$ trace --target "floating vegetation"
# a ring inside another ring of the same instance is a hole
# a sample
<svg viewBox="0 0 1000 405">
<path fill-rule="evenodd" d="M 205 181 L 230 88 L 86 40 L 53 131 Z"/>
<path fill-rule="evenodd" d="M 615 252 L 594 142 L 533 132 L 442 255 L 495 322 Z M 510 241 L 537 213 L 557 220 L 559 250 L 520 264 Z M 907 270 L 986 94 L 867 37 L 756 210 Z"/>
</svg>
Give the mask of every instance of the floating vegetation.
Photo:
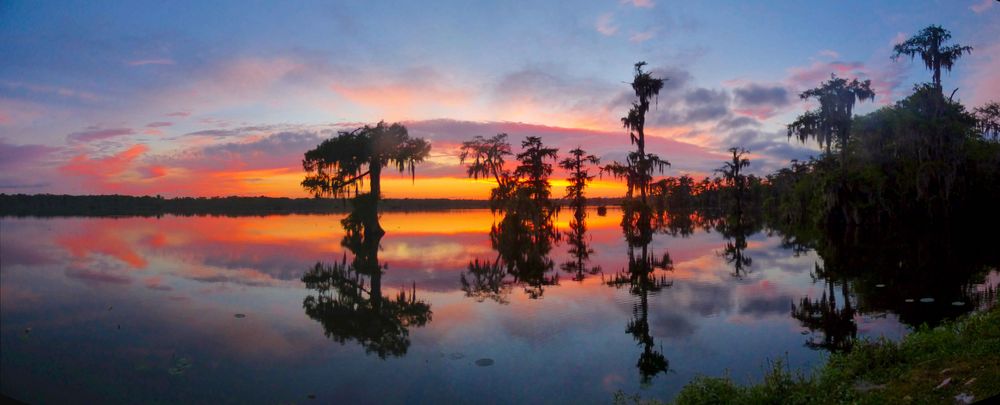
<svg viewBox="0 0 1000 405">
<path fill-rule="evenodd" d="M 907 298 L 909 299 L 905 299 L 904 302 L 908 303 L 912 303 L 916 301 L 915 300 L 911 298 Z"/>
<path fill-rule="evenodd" d="M 494 364 L 494 360 L 489 358 L 482 358 L 475 361 L 475 365 L 482 367 L 491 366 Z"/>
<path fill-rule="evenodd" d="M 920 302 L 925 303 L 932 303 L 934 302 L 934 298 L 926 297 L 920 299 Z"/>
<path fill-rule="evenodd" d="M 887 285 L 879 283 L 881 284 L 876 284 L 875 287 L 879 288 L 883 288 Z"/>
<path fill-rule="evenodd" d="M 168 369 L 168 373 L 171 375 L 181 375 L 185 373 L 192 365 L 191 360 L 185 357 L 181 357 L 176 360 L 174 366 Z"/>
<path fill-rule="evenodd" d="M 240 318 L 238 319 L 246 318 L 246 315 L 241 313 L 238 313 L 233 316 L 236 318 Z"/>
<path fill-rule="evenodd" d="M 956 306 L 964 306 L 965 304 L 964 302 L 960 301 L 955 301 L 951 303 L 951 305 Z"/>
<path fill-rule="evenodd" d="M 462 353 L 456 352 L 452 353 L 448 356 L 448 357 L 453 360 L 458 360 L 463 358 L 466 356 Z"/>
</svg>

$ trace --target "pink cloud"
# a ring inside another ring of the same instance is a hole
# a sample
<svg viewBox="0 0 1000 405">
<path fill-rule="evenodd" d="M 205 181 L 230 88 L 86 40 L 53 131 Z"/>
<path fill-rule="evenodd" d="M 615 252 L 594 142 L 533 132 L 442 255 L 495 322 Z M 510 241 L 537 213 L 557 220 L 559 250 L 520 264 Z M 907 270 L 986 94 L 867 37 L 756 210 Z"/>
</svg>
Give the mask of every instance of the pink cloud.
<svg viewBox="0 0 1000 405">
<path fill-rule="evenodd" d="M 992 8 L 995 4 L 997 0 L 980 0 L 979 2 L 974 4 L 969 7 L 974 13 L 979 14 L 983 13 Z"/>
<path fill-rule="evenodd" d="M 179 111 L 177 112 L 167 113 L 166 116 L 175 117 L 187 117 L 191 115 L 191 112 L 183 111 Z"/>
<path fill-rule="evenodd" d="M 596 22 L 595 27 L 596 30 L 603 35 L 608 36 L 614 35 L 618 30 L 618 26 L 613 23 L 613 13 L 606 13 L 599 16 Z"/>
<path fill-rule="evenodd" d="M 102 180 L 122 173 L 126 171 L 131 163 L 147 151 L 148 147 L 141 144 L 137 144 L 122 152 L 103 158 L 92 158 L 86 155 L 81 154 L 74 157 L 68 163 L 58 168 L 61 172 L 71 175 L 89 177 L 98 180 Z"/>
<path fill-rule="evenodd" d="M 146 127 L 150 128 L 154 128 L 165 127 L 173 125 L 173 123 L 171 122 L 151 122 L 146 125 Z"/>
</svg>

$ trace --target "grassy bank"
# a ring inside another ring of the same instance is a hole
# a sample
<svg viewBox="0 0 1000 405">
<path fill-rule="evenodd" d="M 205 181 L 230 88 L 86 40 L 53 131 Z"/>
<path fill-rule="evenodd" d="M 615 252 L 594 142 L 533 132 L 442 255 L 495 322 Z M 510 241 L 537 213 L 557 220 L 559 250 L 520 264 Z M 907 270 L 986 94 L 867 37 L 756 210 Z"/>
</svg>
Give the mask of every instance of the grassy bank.
<svg viewBox="0 0 1000 405">
<path fill-rule="evenodd" d="M 699 377 L 684 387 L 675 400 L 677 404 L 733 403 L 743 404 L 884 403 L 955 403 L 958 399 L 979 400 L 1000 394 L 1000 308 L 995 307 L 988 311 L 974 314 L 932 329 L 923 328 L 907 336 L 900 342 L 878 340 L 859 343 L 849 354 L 833 355 L 826 364 L 810 375 L 791 373 L 780 361 L 772 363 L 770 372 L 757 385 L 741 386 L 727 377 Z M 620 394 L 615 397 L 617 403 L 658 403 Z"/>
</svg>

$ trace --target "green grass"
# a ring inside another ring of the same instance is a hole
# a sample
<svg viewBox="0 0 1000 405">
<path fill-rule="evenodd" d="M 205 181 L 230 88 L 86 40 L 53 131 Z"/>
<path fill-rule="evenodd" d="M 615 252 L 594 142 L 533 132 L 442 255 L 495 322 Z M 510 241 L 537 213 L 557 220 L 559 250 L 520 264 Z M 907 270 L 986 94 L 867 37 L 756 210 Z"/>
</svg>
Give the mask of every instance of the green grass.
<svg viewBox="0 0 1000 405">
<path fill-rule="evenodd" d="M 828 404 L 850 403 L 871 404 L 921 404 L 954 403 L 956 395 L 967 394 L 979 400 L 1000 394 L 1000 306 L 988 311 L 974 314 L 935 328 L 921 328 L 897 343 L 883 339 L 861 342 L 849 353 L 832 355 L 827 363 L 810 375 L 793 373 L 780 361 L 775 361 L 760 383 L 747 386 L 738 385 L 728 377 L 698 377 L 685 386 L 674 400 L 676 404 Z M 615 397 L 615 403 L 657 404 L 661 402 L 645 400 L 619 392 Z M 949 377 L 951 382 L 940 388 L 936 388 Z"/>
</svg>

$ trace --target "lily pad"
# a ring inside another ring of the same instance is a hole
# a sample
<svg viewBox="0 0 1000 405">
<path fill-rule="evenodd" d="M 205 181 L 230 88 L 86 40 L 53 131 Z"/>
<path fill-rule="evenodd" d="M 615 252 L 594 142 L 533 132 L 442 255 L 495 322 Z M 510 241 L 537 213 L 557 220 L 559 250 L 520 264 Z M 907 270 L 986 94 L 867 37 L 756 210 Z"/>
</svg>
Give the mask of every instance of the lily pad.
<svg viewBox="0 0 1000 405">
<path fill-rule="evenodd" d="M 168 369 L 168 373 L 172 375 L 180 375 L 185 373 L 192 365 L 191 361 L 185 357 L 181 357 L 176 360 L 174 366 Z"/>
<path fill-rule="evenodd" d="M 239 318 L 241 319 L 246 317 L 246 315 L 241 313 L 238 313 L 234 315 L 235 318 Z"/>
<path fill-rule="evenodd" d="M 885 286 L 885 284 L 876 284 L 875 287 L 880 288 L 884 288 Z"/>
<path fill-rule="evenodd" d="M 911 298 L 907 298 L 909 299 L 905 299 L 904 302 L 908 303 L 912 303 L 916 301 L 915 300 Z"/>
<path fill-rule="evenodd" d="M 463 358 L 466 356 L 462 353 L 456 352 L 449 354 L 449 358 L 453 360 L 458 360 Z"/>
<path fill-rule="evenodd" d="M 920 299 L 920 302 L 925 303 L 932 303 L 934 302 L 934 298 L 926 297 Z"/>
<path fill-rule="evenodd" d="M 964 302 L 960 301 L 955 301 L 951 303 L 951 305 L 956 306 L 964 306 L 965 304 Z"/>
<path fill-rule="evenodd" d="M 494 364 L 494 360 L 489 358 L 483 358 L 476 360 L 474 363 L 478 366 L 482 367 L 491 366 Z"/>
</svg>

